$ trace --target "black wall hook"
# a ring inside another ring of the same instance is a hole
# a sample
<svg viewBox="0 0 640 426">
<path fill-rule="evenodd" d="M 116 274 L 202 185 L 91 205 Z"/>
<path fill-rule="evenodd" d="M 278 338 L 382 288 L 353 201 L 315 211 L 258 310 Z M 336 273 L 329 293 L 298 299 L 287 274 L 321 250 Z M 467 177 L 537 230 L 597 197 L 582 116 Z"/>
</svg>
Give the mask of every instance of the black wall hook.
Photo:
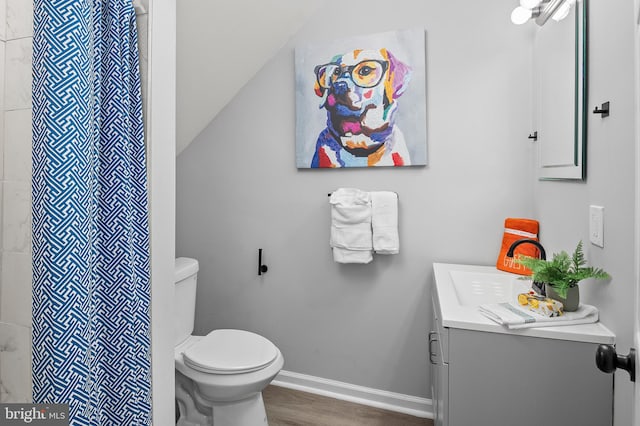
<svg viewBox="0 0 640 426">
<path fill-rule="evenodd" d="M 267 272 L 268 271 L 268 267 L 262 263 L 262 251 L 261 247 L 258 251 L 258 275 L 262 275 L 262 274 Z"/>
<path fill-rule="evenodd" d="M 539 132 L 535 131 L 527 137 L 529 138 L 527 139 L 530 139 L 534 141 L 537 141 L 538 139 L 538 133 Z"/>
<path fill-rule="evenodd" d="M 601 104 L 600 109 L 596 106 L 594 110 L 593 111 L 594 114 L 601 114 L 601 118 L 608 117 L 610 113 L 610 105 L 609 101 L 608 101 Z"/>
</svg>

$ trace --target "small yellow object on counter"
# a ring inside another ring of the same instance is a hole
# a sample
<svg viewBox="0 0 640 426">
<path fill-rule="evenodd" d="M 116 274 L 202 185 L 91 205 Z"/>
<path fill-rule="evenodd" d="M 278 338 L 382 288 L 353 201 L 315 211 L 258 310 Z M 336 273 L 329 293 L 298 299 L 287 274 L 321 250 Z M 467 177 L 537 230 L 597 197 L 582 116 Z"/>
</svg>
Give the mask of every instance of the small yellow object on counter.
<svg viewBox="0 0 640 426">
<path fill-rule="evenodd" d="M 555 317 L 563 315 L 563 304 L 556 300 L 539 295 L 532 291 L 528 293 L 520 293 L 517 298 L 520 305 L 525 306 L 530 310 L 541 315 L 548 317 Z"/>
<path fill-rule="evenodd" d="M 528 304 L 529 297 L 527 294 L 523 293 L 522 293 L 518 295 L 518 300 L 519 304 L 524 306 Z"/>
</svg>

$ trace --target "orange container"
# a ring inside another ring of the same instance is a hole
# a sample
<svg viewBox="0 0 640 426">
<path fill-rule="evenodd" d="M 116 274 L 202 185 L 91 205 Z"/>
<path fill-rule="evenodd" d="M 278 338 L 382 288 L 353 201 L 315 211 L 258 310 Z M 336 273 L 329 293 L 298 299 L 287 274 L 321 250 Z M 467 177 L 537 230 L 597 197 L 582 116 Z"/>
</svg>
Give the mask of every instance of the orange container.
<svg viewBox="0 0 640 426">
<path fill-rule="evenodd" d="M 533 219 L 517 218 L 507 218 L 505 221 L 503 238 L 499 254 L 496 265 L 497 269 L 522 275 L 530 275 L 531 271 L 523 266 L 513 261 L 520 255 L 534 257 L 539 257 L 539 252 L 538 248 L 531 244 L 521 244 L 515 249 L 513 258 L 507 257 L 506 254 L 512 244 L 516 241 L 522 239 L 529 239 L 538 241 L 539 226 L 539 222 Z"/>
</svg>

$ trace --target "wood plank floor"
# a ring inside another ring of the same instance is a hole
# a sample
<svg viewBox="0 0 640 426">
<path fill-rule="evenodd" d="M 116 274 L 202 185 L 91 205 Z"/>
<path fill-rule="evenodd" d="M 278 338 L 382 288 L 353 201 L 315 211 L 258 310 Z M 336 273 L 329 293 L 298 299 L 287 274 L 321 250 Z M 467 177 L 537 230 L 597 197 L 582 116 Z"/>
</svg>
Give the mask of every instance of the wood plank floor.
<svg viewBox="0 0 640 426">
<path fill-rule="evenodd" d="M 414 417 L 404 414 L 334 399 L 327 397 L 271 385 L 263 391 L 263 397 L 270 426 L 433 426 L 432 420 Z"/>
</svg>

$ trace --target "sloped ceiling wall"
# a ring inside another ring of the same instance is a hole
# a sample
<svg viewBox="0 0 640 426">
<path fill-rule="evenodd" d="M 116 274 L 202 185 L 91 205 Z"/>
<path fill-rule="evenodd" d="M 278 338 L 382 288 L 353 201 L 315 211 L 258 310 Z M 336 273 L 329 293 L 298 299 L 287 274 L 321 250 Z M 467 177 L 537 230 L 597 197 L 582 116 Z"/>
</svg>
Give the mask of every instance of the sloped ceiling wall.
<svg viewBox="0 0 640 426">
<path fill-rule="evenodd" d="M 318 7 L 318 3 L 305 0 L 179 0 L 177 6 L 177 155 L 183 150 L 236 94 L 311 16 Z"/>
</svg>

